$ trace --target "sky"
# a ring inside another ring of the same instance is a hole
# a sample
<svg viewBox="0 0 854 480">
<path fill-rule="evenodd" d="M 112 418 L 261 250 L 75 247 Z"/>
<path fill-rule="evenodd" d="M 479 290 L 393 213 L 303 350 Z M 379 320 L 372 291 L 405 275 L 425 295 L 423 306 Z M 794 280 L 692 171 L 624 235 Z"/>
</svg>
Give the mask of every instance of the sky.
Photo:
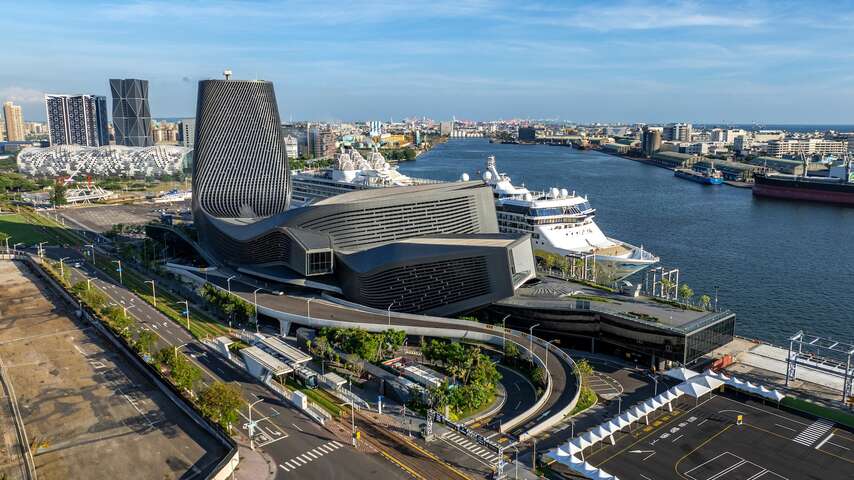
<svg viewBox="0 0 854 480">
<path fill-rule="evenodd" d="M 854 0 L 828 2 L 748 1 L 653 1 L 373 0 L 332 2 L 312 1 L 168 1 L 152 0 L 82 1 L 0 0 L 4 44 L 0 52 L 0 100 L 22 104 L 25 120 L 45 120 L 43 93 L 85 93 L 109 95 L 108 78 L 147 78 L 153 117 L 194 117 L 198 80 L 221 77 L 223 69 L 230 68 L 236 78 L 274 81 L 282 120 L 350 121 L 397 120 L 407 117 L 482 120 L 524 118 L 592 122 L 790 123 L 853 124 L 854 115 Z"/>
</svg>

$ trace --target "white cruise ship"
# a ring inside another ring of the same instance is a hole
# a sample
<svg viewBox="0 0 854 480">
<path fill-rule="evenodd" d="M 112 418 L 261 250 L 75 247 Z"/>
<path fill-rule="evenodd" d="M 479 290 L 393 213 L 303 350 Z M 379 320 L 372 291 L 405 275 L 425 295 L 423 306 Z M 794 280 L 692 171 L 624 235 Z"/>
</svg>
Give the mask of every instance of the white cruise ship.
<svg viewBox="0 0 854 480">
<path fill-rule="evenodd" d="M 411 178 L 401 173 L 395 168 L 388 164 L 382 154 L 373 149 L 366 160 L 358 151 L 354 149 L 347 152 L 343 151 L 338 154 L 332 167 L 325 169 L 294 172 L 292 176 L 292 207 L 298 207 L 308 205 L 318 200 L 355 190 L 411 185 L 440 182 L 431 180 Z"/>
<path fill-rule="evenodd" d="M 496 201 L 499 229 L 505 233 L 526 233 L 531 235 L 534 249 L 572 258 L 592 258 L 594 263 L 588 262 L 588 266 L 595 265 L 597 275 L 604 274 L 612 281 L 617 281 L 658 262 L 659 258 L 642 248 L 605 236 L 594 220 L 595 210 L 585 198 L 563 189 L 553 188 L 547 192 L 533 192 L 524 187 L 515 187 L 510 178 L 497 170 L 494 156 L 489 156 L 482 180 L 492 187 Z"/>
</svg>

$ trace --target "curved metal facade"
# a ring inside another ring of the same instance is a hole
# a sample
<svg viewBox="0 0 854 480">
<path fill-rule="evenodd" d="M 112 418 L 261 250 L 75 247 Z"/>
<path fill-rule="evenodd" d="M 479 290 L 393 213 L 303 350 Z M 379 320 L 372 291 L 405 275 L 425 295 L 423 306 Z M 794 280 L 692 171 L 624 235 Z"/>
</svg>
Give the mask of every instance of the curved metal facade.
<svg viewBox="0 0 854 480">
<path fill-rule="evenodd" d="M 290 201 L 290 173 L 283 140 L 275 95 L 272 83 L 264 81 L 206 80 L 199 82 L 193 176 L 193 207 L 210 216 L 222 218 L 255 218 L 271 216 L 286 211 Z"/>
</svg>

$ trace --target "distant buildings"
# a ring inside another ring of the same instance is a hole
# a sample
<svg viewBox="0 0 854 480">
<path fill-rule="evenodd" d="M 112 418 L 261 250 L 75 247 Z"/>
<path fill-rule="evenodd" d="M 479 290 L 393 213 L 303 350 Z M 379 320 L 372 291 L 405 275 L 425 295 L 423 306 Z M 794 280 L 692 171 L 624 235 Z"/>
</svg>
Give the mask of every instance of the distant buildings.
<svg viewBox="0 0 854 480">
<path fill-rule="evenodd" d="M 75 145 L 96 147 L 110 144 L 107 127 L 106 100 L 104 96 L 88 95 L 67 95 L 47 94 L 45 98 L 48 126 L 48 137 L 51 145 Z"/>
<path fill-rule="evenodd" d="M 645 156 L 650 157 L 661 149 L 662 136 L 662 132 L 660 128 L 652 127 L 645 127 L 642 133 L 641 149 Z"/>
<path fill-rule="evenodd" d="M 372 137 L 376 137 L 382 135 L 384 132 L 383 123 L 379 121 L 371 121 L 369 124 L 369 135 Z"/>
<path fill-rule="evenodd" d="M 152 137 L 156 145 L 157 144 L 178 144 L 179 140 L 180 130 L 178 125 L 174 123 L 165 121 L 161 121 L 159 122 L 152 122 Z"/>
<path fill-rule="evenodd" d="M 191 119 L 184 119 L 180 121 L 179 126 L 179 143 L 183 146 L 191 148 L 195 147 L 194 146 L 195 128 L 195 118 Z"/>
<path fill-rule="evenodd" d="M 167 145 L 148 147 L 135 147 L 113 146 L 90 147 L 74 145 L 58 145 L 45 148 L 25 148 L 18 156 L 18 168 L 21 173 L 34 176 L 47 176 L 52 177 L 72 174 L 76 172 L 96 176 L 149 177 L 160 177 L 181 173 L 188 162 L 187 157 L 191 150 L 183 147 Z"/>
<path fill-rule="evenodd" d="M 687 142 L 691 140 L 692 125 L 683 123 L 674 123 L 664 127 L 662 134 L 662 140 L 672 141 Z"/>
<path fill-rule="evenodd" d="M 6 101 L 3 106 L 4 121 L 7 141 L 13 142 L 18 141 L 25 141 L 25 136 L 24 125 L 21 107 L 12 103 L 11 101 Z"/>
<path fill-rule="evenodd" d="M 819 138 L 810 138 L 807 139 L 773 140 L 768 142 L 767 149 L 768 154 L 773 157 L 780 158 L 787 156 L 798 156 L 802 155 L 813 156 L 829 156 L 827 155 L 840 156 L 848 152 L 848 146 L 847 141 L 828 140 Z"/>
<path fill-rule="evenodd" d="M 310 139 L 310 145 L 312 152 L 312 154 L 315 158 L 332 157 L 336 154 L 336 138 L 332 131 L 326 127 L 315 126 L 311 128 Z"/>
<path fill-rule="evenodd" d="M 452 136 L 454 129 L 454 122 L 450 121 L 444 121 L 440 123 L 440 135 L 445 136 Z"/>
<path fill-rule="evenodd" d="M 143 147 L 155 145 L 152 133 L 151 115 L 148 98 L 148 81 L 136 79 L 109 79 L 113 102 L 113 121 L 116 145 Z"/>
<path fill-rule="evenodd" d="M 286 154 L 288 159 L 296 159 L 299 155 L 298 142 L 296 137 L 292 136 L 285 136 L 284 141 Z"/>
</svg>

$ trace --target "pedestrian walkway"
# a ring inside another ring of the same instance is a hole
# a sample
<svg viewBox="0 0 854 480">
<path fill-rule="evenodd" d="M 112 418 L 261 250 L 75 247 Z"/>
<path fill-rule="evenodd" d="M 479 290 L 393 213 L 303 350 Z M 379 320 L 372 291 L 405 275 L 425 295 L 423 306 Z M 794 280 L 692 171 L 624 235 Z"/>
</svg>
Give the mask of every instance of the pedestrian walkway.
<svg viewBox="0 0 854 480">
<path fill-rule="evenodd" d="M 818 419 L 797 435 L 793 440 L 795 442 L 803 445 L 809 447 L 813 445 L 833 428 L 834 423 L 823 419 Z"/>
<path fill-rule="evenodd" d="M 343 444 L 337 441 L 331 441 L 312 449 L 311 449 L 284 462 L 279 464 L 279 467 L 286 472 L 291 472 L 325 455 L 330 454 L 344 446 Z"/>
<path fill-rule="evenodd" d="M 497 462 L 498 454 L 489 449 L 474 442 L 469 438 L 454 431 L 450 431 L 440 435 L 442 439 L 458 447 L 467 451 L 476 457 L 487 463 L 494 464 Z"/>
</svg>

